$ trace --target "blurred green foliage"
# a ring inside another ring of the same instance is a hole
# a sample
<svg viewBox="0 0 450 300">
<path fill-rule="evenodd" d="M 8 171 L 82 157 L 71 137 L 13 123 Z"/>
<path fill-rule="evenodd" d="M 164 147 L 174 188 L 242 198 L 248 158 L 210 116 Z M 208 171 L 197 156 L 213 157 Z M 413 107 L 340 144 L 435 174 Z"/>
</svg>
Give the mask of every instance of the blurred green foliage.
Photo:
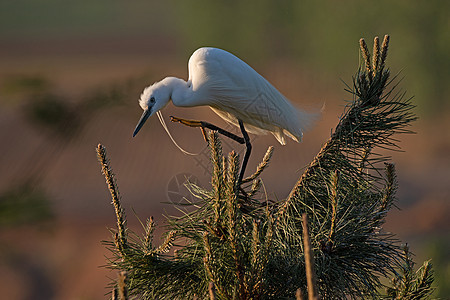
<svg viewBox="0 0 450 300">
<path fill-rule="evenodd" d="M 5 227 L 40 223 L 51 219 L 53 215 L 49 200 L 42 188 L 37 185 L 30 182 L 25 182 L 25 183 L 12 187 L 0 195 L 0 228 Z"/>
<path fill-rule="evenodd" d="M 76 112 L 69 102 L 56 95 L 48 93 L 36 95 L 30 98 L 25 106 L 25 111 L 30 121 L 43 128 L 49 129 L 54 133 L 64 136 L 69 137 L 76 133 L 79 126 L 79 123 Z"/>
<path fill-rule="evenodd" d="M 4 79 L 0 90 L 3 95 L 2 102 L 11 103 L 19 103 L 22 107 L 26 117 L 39 131 L 43 129 L 59 135 L 62 137 L 72 137 L 77 131 L 80 125 L 78 116 L 74 106 L 71 102 L 67 101 L 66 97 L 62 96 L 55 92 L 55 88 L 50 80 L 44 76 L 36 74 L 14 74 Z"/>
<path fill-rule="evenodd" d="M 45 130 L 60 137 L 69 139 L 80 132 L 85 122 L 91 114 L 106 107 L 124 104 L 129 95 L 136 94 L 140 92 L 141 87 L 145 85 L 145 79 L 140 77 L 133 78 L 117 83 L 110 83 L 103 86 L 99 86 L 83 91 L 83 96 L 79 99 L 71 99 L 65 96 L 61 96 L 50 80 L 43 76 L 39 75 L 15 74 L 5 79 L 0 89 L 1 93 L 5 96 L 1 99 L 6 103 L 20 103 L 23 107 L 26 119 L 32 123 L 37 131 Z"/>
<path fill-rule="evenodd" d="M 442 299 L 446 299 L 450 294 L 450 258 L 448 254 L 450 247 L 450 243 L 448 239 L 443 236 L 427 242 L 427 245 L 425 251 L 425 255 L 432 258 L 433 267 L 435 272 L 435 282 L 436 290 L 434 296 Z"/>
<path fill-rule="evenodd" d="M 132 3 L 115 0 L 103 0 L 91 1 L 83 0 L 71 2 L 63 2 L 56 0 L 42 0 L 38 1 L 28 0 L 19 0 L 17 1 L 0 1 L 0 37 L 12 38 L 23 37 L 27 38 L 46 37 L 61 37 L 100 36 L 104 35 L 115 36 L 122 34 L 130 35 L 155 32 L 164 30 L 163 25 L 167 25 L 162 18 L 167 15 L 159 13 L 168 6 L 164 2 L 154 1 L 137 0 Z"/>
<path fill-rule="evenodd" d="M 121 105 L 128 104 L 126 100 L 132 95 L 139 94 L 141 88 L 147 84 L 146 80 L 141 78 L 130 78 L 129 79 L 119 83 L 111 83 L 107 85 L 103 86 L 98 86 L 93 89 L 86 91 L 85 95 L 82 100 L 80 107 L 85 113 L 91 113 L 102 109 L 107 107 L 111 107 L 115 105 Z"/>
</svg>

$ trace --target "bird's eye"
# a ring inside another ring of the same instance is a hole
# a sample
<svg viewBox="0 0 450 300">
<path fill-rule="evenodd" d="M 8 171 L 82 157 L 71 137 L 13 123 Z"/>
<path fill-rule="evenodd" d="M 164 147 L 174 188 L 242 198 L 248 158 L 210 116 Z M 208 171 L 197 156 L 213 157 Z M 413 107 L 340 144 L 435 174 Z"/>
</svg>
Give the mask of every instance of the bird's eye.
<svg viewBox="0 0 450 300">
<path fill-rule="evenodd" d="M 150 103 L 155 103 L 155 101 L 156 101 L 154 97 L 151 97 L 150 99 Z"/>
</svg>

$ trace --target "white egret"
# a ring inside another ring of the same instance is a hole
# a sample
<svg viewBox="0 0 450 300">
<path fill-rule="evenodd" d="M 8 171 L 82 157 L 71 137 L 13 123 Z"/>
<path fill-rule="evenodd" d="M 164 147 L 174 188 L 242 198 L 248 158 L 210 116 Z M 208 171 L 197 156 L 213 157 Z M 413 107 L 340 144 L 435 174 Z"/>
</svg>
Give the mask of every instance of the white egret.
<svg viewBox="0 0 450 300">
<path fill-rule="evenodd" d="M 190 58 L 188 63 L 189 75 L 188 81 L 173 77 L 167 77 L 144 89 L 139 101 L 140 106 L 144 111 L 134 131 L 133 136 L 137 134 L 147 119 L 154 114 L 165 107 L 171 101 L 176 106 L 183 107 L 208 106 L 223 119 L 241 129 L 244 139 L 230 137 L 242 144 L 245 142 L 247 149 L 240 175 L 240 181 L 251 151 L 251 145 L 246 131 L 256 134 L 272 133 L 283 146 L 286 142 L 285 135 L 298 142 L 302 139 L 303 132 L 315 118 L 316 114 L 312 114 L 295 108 L 278 90 L 246 63 L 229 52 L 216 48 L 204 47 L 195 51 Z M 193 122 L 177 118 L 174 120 L 190 126 L 203 127 L 218 129 L 217 127 L 205 122 Z"/>
</svg>

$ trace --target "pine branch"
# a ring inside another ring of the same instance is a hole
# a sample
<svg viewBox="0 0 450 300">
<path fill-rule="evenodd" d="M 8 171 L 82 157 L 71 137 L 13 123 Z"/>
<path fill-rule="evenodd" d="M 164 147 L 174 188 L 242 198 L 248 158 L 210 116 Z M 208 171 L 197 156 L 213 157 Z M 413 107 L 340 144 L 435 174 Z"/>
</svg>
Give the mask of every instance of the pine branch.
<svg viewBox="0 0 450 300">
<path fill-rule="evenodd" d="M 390 37 L 386 36 L 380 50 L 378 37 L 374 39 L 374 52 L 372 60 L 364 39 L 359 40 L 364 67 L 360 68 L 353 79 L 353 87 L 347 90 L 354 96 L 354 100 L 350 102 L 334 131 L 297 182 L 287 199 L 279 204 L 277 234 L 279 239 L 287 239 L 292 245 L 300 242 L 297 232 L 301 232 L 301 214 L 306 212 L 313 222 L 311 229 L 312 242 L 315 247 L 315 254 L 318 258 L 318 273 L 320 294 L 324 297 L 331 295 L 336 296 L 340 289 L 342 294 L 359 295 L 376 294 L 375 290 L 381 285 L 377 276 L 391 273 L 399 257 L 399 250 L 392 235 L 380 231 L 385 215 L 393 203 L 396 185 L 394 165 L 389 165 L 387 179 L 383 176 L 380 164 L 389 158 L 376 152 L 381 149 L 398 150 L 397 144 L 393 136 L 398 133 L 409 133 L 408 126 L 417 118 L 411 111 L 414 106 L 404 97 L 404 93 L 395 92 L 397 85 L 391 82 L 389 69 L 384 69 Z M 334 288 L 327 285 L 326 281 L 335 282 Z M 328 264 L 328 268 L 321 268 Z"/>
<path fill-rule="evenodd" d="M 291 192 L 281 211 L 288 206 L 298 196 L 299 192 L 308 187 L 308 181 L 312 182 L 316 180 L 316 174 L 322 169 L 332 168 L 345 171 L 349 177 L 359 180 L 362 174 L 360 166 L 354 165 L 358 161 L 367 161 L 369 154 L 375 155 L 367 149 L 396 147 L 392 140 L 392 135 L 398 132 L 409 132 L 404 129 L 417 118 L 409 111 L 413 108 L 409 100 L 403 100 L 403 95 L 397 95 L 389 99 L 396 86 L 382 96 L 388 82 L 389 71 L 383 71 L 388 49 L 389 36 L 385 36 L 382 48 L 376 57 L 381 56 L 379 68 L 375 70 L 375 76 L 370 86 L 365 79 L 371 70 L 370 57 L 367 46 L 362 38 L 360 41 L 362 52 L 365 58 L 366 72 L 358 71 L 357 76 L 358 80 L 354 81 L 354 88 L 350 92 L 357 97 L 350 105 L 331 136 L 305 171 Z"/>
<path fill-rule="evenodd" d="M 154 250 L 153 247 L 153 235 L 155 227 L 155 224 L 152 216 L 147 221 L 146 225 L 144 228 L 144 240 L 143 245 L 144 251 L 148 253 L 148 254 L 152 254 Z"/>
<path fill-rule="evenodd" d="M 416 271 L 414 271 L 414 264 L 407 243 L 403 248 L 403 264 L 399 267 L 400 271 L 392 278 L 392 286 L 387 288 L 387 295 L 383 298 L 388 299 L 404 299 L 408 300 L 425 299 L 429 298 L 434 290 L 432 284 L 434 280 L 434 276 L 431 264 L 429 260 L 424 262 L 424 264 Z"/>
<path fill-rule="evenodd" d="M 264 170 L 268 165 L 273 153 L 273 146 L 270 146 L 266 152 L 266 153 L 263 158 L 263 161 L 259 164 L 255 173 L 248 177 L 243 179 L 241 184 L 246 183 L 252 181 L 258 177 Z"/>
<path fill-rule="evenodd" d="M 124 256 L 124 249 L 127 248 L 126 220 L 125 214 L 121 206 L 121 202 L 119 191 L 116 183 L 114 174 L 110 166 L 109 161 L 106 154 L 106 148 L 102 145 L 98 143 L 97 150 L 97 156 L 100 163 L 102 167 L 102 171 L 105 177 L 115 210 L 117 219 L 117 225 L 118 231 L 117 235 L 116 240 L 117 245 L 121 252 Z"/>
</svg>

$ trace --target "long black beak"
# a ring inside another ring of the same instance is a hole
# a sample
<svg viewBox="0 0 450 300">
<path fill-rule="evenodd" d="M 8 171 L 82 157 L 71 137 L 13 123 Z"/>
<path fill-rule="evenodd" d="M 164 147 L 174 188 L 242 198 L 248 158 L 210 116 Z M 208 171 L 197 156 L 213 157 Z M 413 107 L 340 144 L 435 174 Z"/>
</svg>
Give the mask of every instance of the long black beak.
<svg viewBox="0 0 450 300">
<path fill-rule="evenodd" d="M 146 110 L 145 109 L 134 131 L 133 136 L 134 138 L 136 135 L 140 130 L 145 122 L 149 117 L 151 114 L 151 110 L 149 109 Z"/>
</svg>

